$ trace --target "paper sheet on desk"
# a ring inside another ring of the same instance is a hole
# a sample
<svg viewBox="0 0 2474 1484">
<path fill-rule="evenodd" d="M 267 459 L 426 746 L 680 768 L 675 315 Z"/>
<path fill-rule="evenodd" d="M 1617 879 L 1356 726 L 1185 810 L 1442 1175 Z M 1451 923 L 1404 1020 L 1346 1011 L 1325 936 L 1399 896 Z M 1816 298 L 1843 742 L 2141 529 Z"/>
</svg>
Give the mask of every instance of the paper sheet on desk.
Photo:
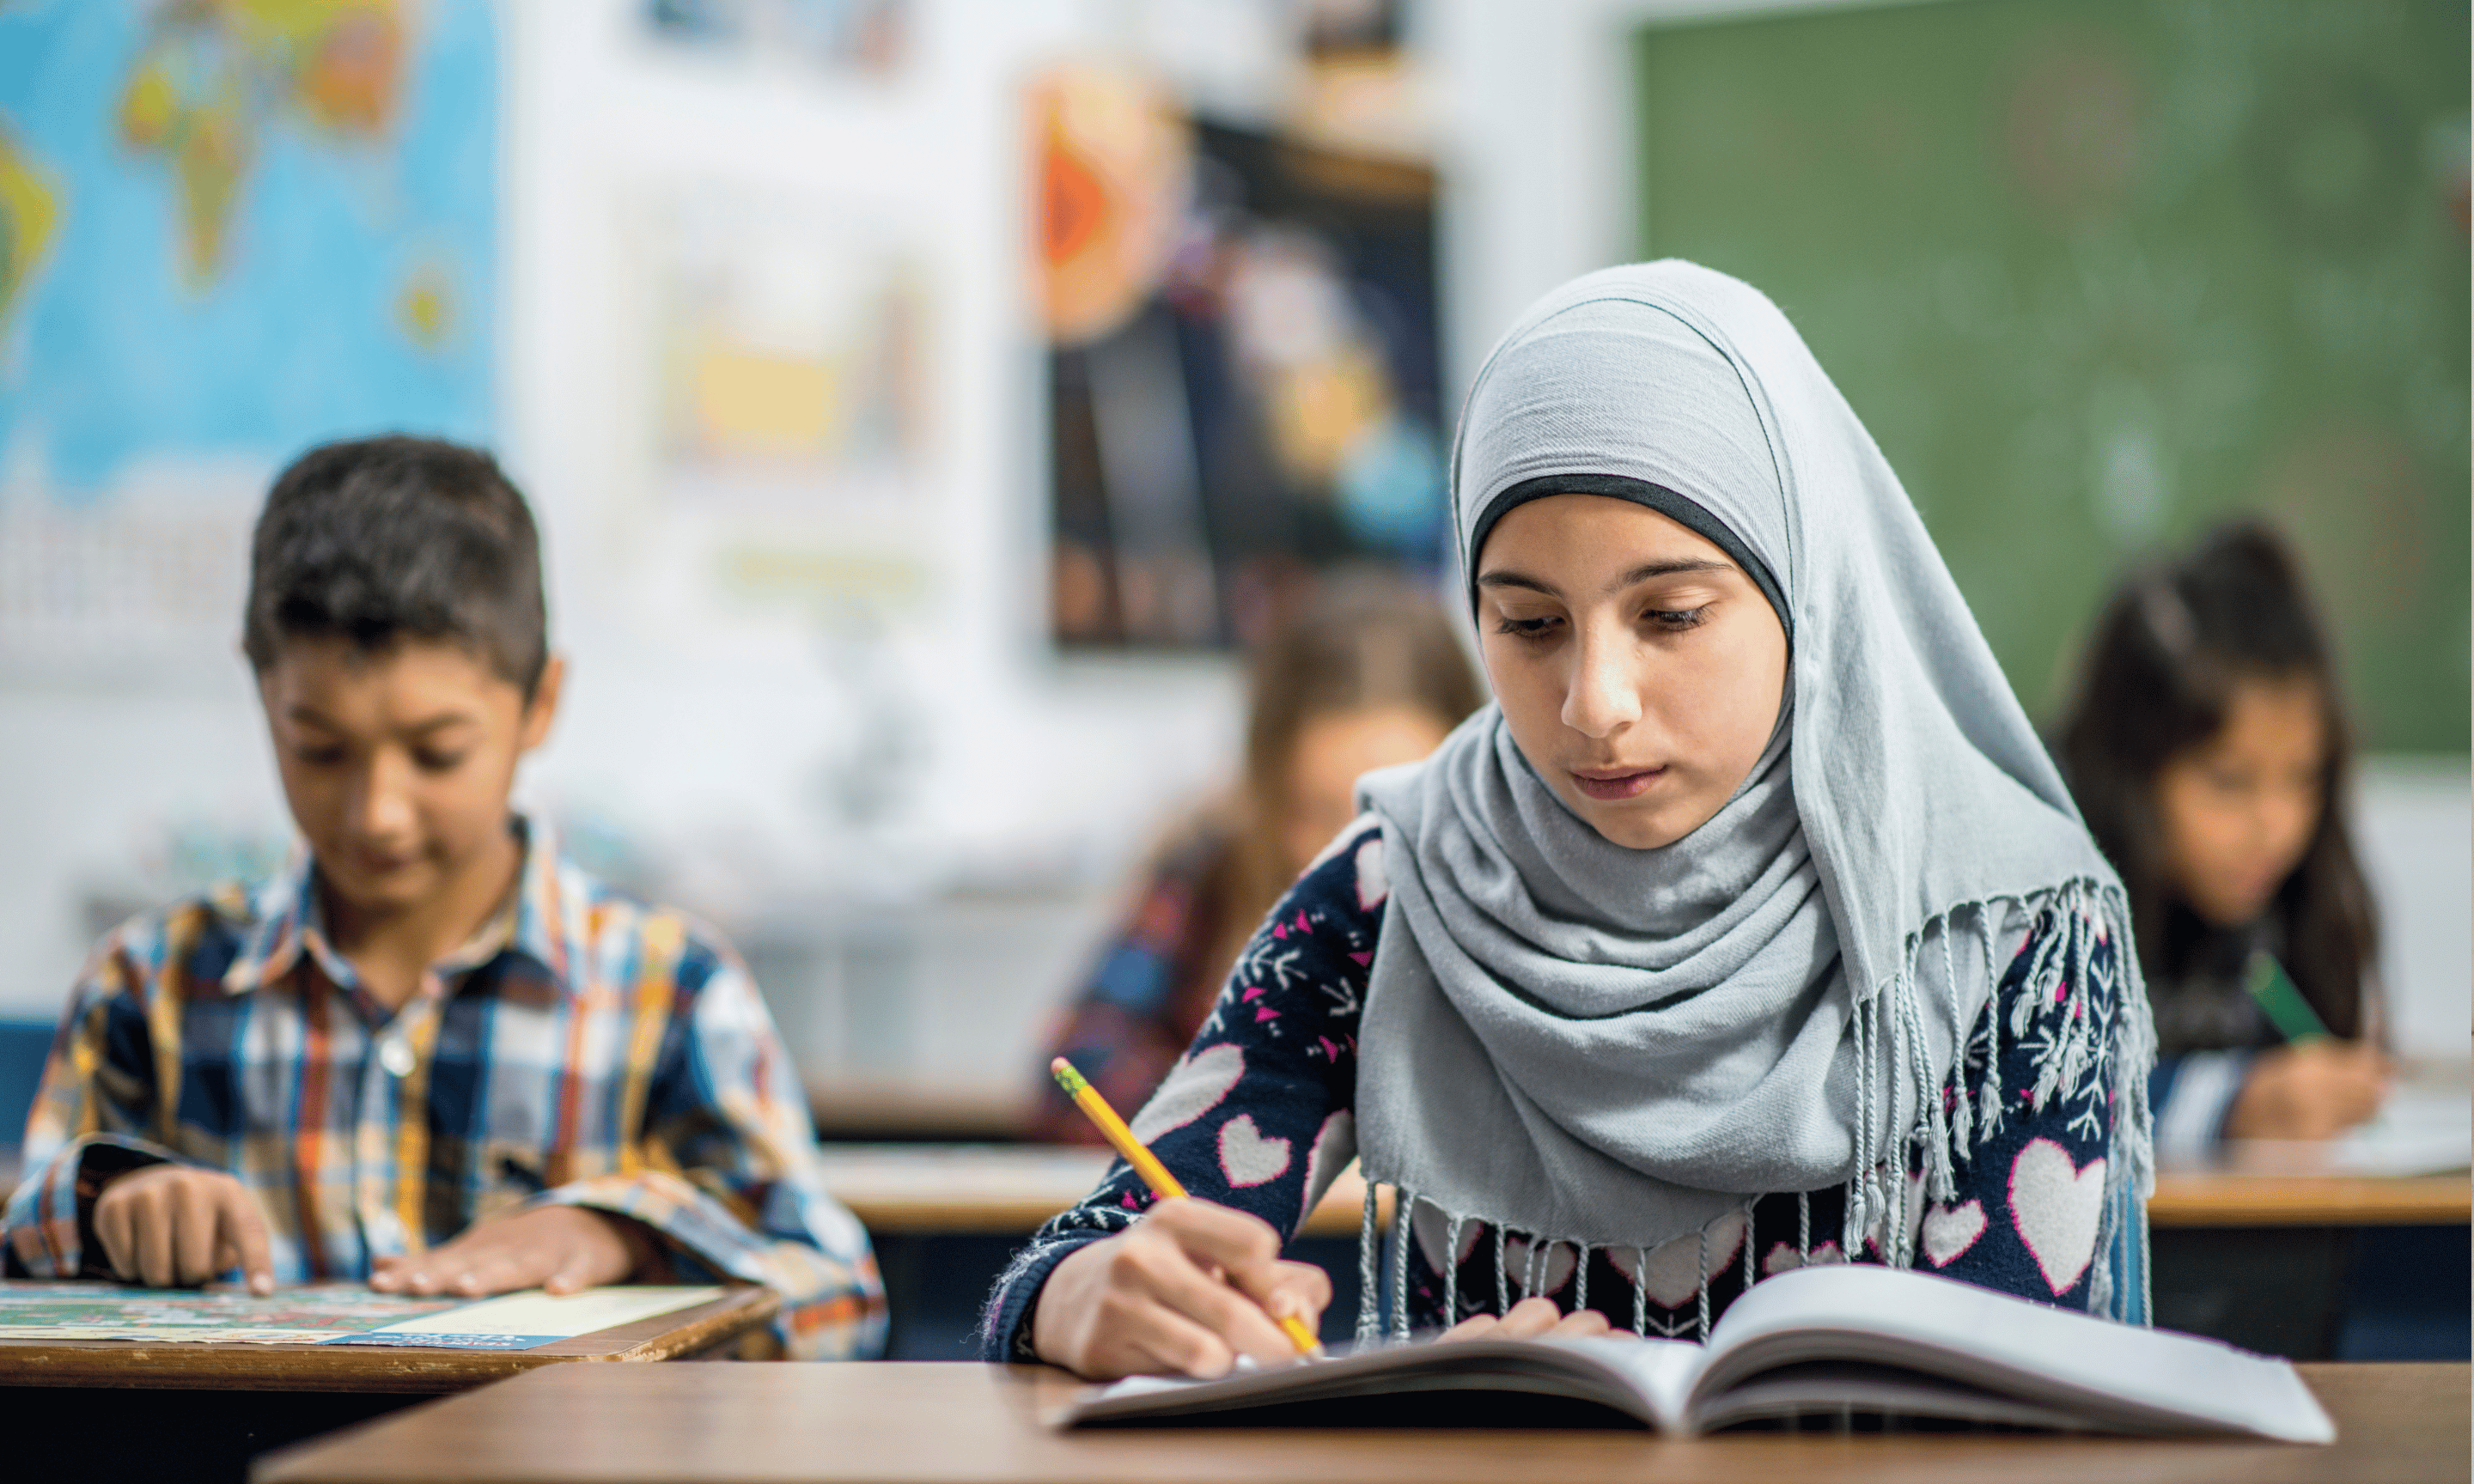
<svg viewBox="0 0 2474 1484">
<path fill-rule="evenodd" d="M 375 1345 L 478 1350 L 527 1349 L 691 1307 L 721 1297 L 726 1290 L 717 1286 L 626 1285 L 588 1289 L 560 1298 L 537 1290 L 506 1295 L 327 1341 L 339 1345 Z"/>
<path fill-rule="evenodd" d="M 2474 1161 L 2474 1109 L 2463 1087 L 2425 1086 L 2408 1082 L 2394 1087 L 2376 1117 L 2334 1142 L 2328 1152 L 2329 1167 L 2342 1173 L 2386 1176 L 2434 1175 L 2467 1169 Z"/>
</svg>

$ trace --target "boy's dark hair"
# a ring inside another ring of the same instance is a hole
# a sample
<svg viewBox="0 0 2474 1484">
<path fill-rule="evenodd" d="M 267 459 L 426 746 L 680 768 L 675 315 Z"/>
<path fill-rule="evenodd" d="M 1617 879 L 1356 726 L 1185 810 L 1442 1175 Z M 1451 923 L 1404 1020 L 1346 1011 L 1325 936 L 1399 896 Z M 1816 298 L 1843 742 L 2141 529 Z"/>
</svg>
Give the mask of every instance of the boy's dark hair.
<svg viewBox="0 0 2474 1484">
<path fill-rule="evenodd" d="M 2266 909 L 2283 926 L 2288 970 L 2325 1024 L 2341 1037 L 2365 1032 L 2364 979 L 2376 952 L 2377 917 L 2345 824 L 2345 801 L 2353 746 L 2332 657 L 2296 562 L 2281 538 L 2259 520 L 2238 519 L 2216 528 L 2186 555 L 2131 576 L 2116 590 L 2099 619 L 2074 707 L 2062 730 L 2060 752 L 2091 832 L 2120 873 L 2129 893 L 2139 951 L 2149 976 L 2175 980 L 2211 950 L 2213 932 L 2173 897 L 2166 876 L 2154 782 L 2169 759 L 2219 732 L 2239 682 L 2307 677 L 2317 683 L 2326 741 L 2320 817 L 2305 855 Z"/>
<path fill-rule="evenodd" d="M 276 664 L 279 643 L 286 638 L 341 637 L 366 653 L 381 650 L 404 637 L 459 642 L 532 699 L 546 661 L 546 624 L 537 529 L 524 499 L 487 453 L 436 439 L 388 436 L 327 443 L 301 455 L 276 481 L 255 527 L 242 647 L 261 674 Z"/>
</svg>

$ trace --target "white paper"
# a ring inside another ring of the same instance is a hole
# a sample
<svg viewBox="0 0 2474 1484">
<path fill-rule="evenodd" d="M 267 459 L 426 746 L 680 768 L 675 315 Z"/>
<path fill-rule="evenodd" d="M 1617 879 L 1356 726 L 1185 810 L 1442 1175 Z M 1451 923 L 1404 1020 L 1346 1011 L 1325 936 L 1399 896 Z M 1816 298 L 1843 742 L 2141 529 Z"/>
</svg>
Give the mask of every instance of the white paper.
<svg viewBox="0 0 2474 1484">
<path fill-rule="evenodd" d="M 570 1338 L 720 1299 L 726 1290 L 717 1286 L 622 1285 L 589 1289 L 558 1298 L 537 1289 L 484 1300 L 471 1304 L 381 1327 L 371 1334 L 424 1334 L 494 1335 L 558 1339 Z"/>
</svg>

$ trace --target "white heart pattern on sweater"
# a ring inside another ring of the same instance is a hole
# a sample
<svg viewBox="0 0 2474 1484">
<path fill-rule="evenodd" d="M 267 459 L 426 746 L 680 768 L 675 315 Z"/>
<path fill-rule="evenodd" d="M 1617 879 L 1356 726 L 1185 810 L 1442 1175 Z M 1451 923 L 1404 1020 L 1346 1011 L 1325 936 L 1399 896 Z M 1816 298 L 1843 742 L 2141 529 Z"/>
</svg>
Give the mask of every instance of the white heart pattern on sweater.
<svg viewBox="0 0 2474 1484">
<path fill-rule="evenodd" d="M 2062 1144 L 2041 1137 L 2029 1140 L 2014 1161 L 2009 1179 L 2010 1219 L 2054 1296 L 2063 1295 L 2076 1284 L 2094 1257 L 2103 1205 L 2106 1160 L 2098 1157 L 2080 1169 Z"/>
<path fill-rule="evenodd" d="M 1980 1200 L 1971 1200 L 1956 1207 L 1936 1206 L 1925 1213 L 1921 1226 L 1921 1250 L 1935 1268 L 1944 1268 L 1973 1248 L 1986 1228 L 1987 1218 Z"/>
<path fill-rule="evenodd" d="M 1698 1297 L 1704 1270 L 1704 1243 L 1706 1239 L 1706 1271 L 1711 1275 L 1723 1274 L 1734 1260 L 1749 1232 L 1741 1209 L 1731 1209 L 1712 1219 L 1701 1233 L 1688 1233 L 1666 1241 L 1649 1253 L 1643 1264 L 1642 1276 L 1649 1299 L 1666 1308 L 1676 1308 Z"/>
<path fill-rule="evenodd" d="M 1222 1126 L 1218 1143 L 1223 1175 L 1230 1188 L 1244 1188 L 1267 1184 L 1286 1172 L 1291 1163 L 1292 1142 L 1289 1138 L 1263 1136 L 1249 1114 L 1240 1114 Z"/>
<path fill-rule="evenodd" d="M 1242 1077 L 1245 1069 L 1244 1054 L 1236 1044 L 1223 1041 L 1180 1060 L 1129 1122 L 1135 1139 L 1149 1146 L 1166 1134 L 1190 1123 L 1220 1104 Z"/>
</svg>

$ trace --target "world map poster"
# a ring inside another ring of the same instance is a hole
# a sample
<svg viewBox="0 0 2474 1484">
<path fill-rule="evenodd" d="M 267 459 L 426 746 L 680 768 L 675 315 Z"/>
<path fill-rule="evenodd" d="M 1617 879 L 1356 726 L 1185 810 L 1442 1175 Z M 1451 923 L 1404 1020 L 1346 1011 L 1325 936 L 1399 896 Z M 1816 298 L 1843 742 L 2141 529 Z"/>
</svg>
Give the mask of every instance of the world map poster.
<svg viewBox="0 0 2474 1484">
<path fill-rule="evenodd" d="M 202 630 L 227 650 L 243 571 L 247 525 L 272 473 L 309 443 L 394 429 L 481 441 L 494 429 L 499 39 L 489 0 L 0 0 L 0 668 L 159 654 Z"/>
</svg>

